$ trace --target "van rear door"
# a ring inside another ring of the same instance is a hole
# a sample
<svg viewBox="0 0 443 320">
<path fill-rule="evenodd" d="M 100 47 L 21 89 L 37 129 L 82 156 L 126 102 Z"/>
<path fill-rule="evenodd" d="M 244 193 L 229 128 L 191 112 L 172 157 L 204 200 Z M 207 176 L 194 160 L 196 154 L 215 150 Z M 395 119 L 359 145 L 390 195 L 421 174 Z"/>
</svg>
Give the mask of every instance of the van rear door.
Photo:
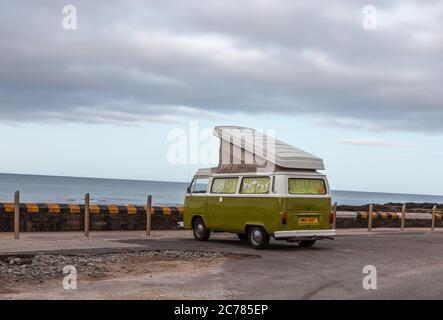
<svg viewBox="0 0 443 320">
<path fill-rule="evenodd" d="M 289 196 L 286 200 L 286 211 L 288 215 L 288 223 L 291 229 L 326 229 L 330 228 L 329 221 L 329 215 L 331 208 L 331 199 L 327 189 L 327 184 L 325 179 L 316 177 L 310 178 L 296 178 L 288 177 L 288 192 Z"/>
</svg>

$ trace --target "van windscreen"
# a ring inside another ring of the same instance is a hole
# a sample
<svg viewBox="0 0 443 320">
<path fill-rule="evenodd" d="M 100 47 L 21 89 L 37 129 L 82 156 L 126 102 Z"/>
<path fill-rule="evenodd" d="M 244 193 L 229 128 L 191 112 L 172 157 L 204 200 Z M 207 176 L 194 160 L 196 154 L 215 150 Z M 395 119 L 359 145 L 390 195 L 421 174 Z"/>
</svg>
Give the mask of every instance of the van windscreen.
<svg viewBox="0 0 443 320">
<path fill-rule="evenodd" d="M 326 194 L 326 187 L 324 179 L 314 179 L 292 178 L 288 178 L 288 193 L 291 194 L 317 195 L 322 195 Z"/>
<path fill-rule="evenodd" d="M 207 187 L 209 179 L 207 178 L 195 178 L 192 183 L 190 190 L 191 190 L 191 193 L 206 193 L 207 191 Z"/>
</svg>

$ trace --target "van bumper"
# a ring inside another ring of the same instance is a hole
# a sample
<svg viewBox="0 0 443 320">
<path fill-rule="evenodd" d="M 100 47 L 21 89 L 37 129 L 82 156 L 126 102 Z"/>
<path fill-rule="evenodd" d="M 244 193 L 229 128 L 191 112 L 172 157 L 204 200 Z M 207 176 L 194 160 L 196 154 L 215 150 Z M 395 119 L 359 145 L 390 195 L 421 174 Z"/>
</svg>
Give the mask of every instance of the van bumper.
<svg viewBox="0 0 443 320">
<path fill-rule="evenodd" d="M 330 239 L 336 236 L 336 229 L 327 229 L 323 230 L 300 230 L 278 231 L 274 232 L 274 238 L 278 240 L 278 239 L 285 240 L 291 239 L 298 240 L 311 240 Z"/>
</svg>

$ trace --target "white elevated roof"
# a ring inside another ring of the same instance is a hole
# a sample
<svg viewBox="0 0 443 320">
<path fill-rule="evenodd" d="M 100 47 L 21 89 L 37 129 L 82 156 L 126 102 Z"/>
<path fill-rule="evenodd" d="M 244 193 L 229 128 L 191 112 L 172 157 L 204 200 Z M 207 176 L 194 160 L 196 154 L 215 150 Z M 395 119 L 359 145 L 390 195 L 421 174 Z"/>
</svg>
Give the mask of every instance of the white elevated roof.
<svg viewBox="0 0 443 320">
<path fill-rule="evenodd" d="M 209 176 L 216 171 L 216 168 L 201 168 L 196 172 L 195 176 L 203 176 L 201 177 Z"/>
<path fill-rule="evenodd" d="M 262 133 L 250 128 L 230 126 L 218 126 L 214 128 L 214 135 L 221 139 L 220 155 L 222 155 L 222 145 L 226 144 L 232 145 L 229 157 L 232 161 L 233 158 L 232 153 L 234 148 L 239 148 L 246 152 L 282 168 L 294 169 L 325 170 L 323 159 L 320 158 Z M 221 159 L 219 164 L 222 164 Z"/>
</svg>

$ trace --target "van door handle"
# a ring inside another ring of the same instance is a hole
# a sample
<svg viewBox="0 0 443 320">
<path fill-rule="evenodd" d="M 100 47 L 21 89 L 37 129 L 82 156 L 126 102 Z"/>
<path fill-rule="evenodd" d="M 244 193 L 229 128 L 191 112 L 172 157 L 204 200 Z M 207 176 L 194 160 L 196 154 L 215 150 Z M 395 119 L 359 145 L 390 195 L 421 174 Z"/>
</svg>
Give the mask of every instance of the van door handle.
<svg viewBox="0 0 443 320">
<path fill-rule="evenodd" d="M 207 202 L 205 201 L 203 201 L 202 204 L 207 204 Z"/>
</svg>

